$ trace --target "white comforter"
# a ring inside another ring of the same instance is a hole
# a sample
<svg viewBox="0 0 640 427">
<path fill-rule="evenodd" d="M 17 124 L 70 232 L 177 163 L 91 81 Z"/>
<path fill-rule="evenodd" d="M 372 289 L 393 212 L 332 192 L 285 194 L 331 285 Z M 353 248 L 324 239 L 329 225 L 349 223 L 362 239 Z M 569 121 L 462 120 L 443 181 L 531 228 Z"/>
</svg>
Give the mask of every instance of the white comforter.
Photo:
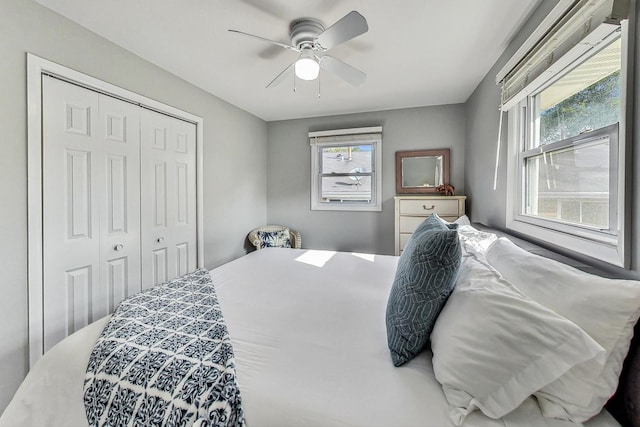
<svg viewBox="0 0 640 427">
<path fill-rule="evenodd" d="M 235 351 L 238 381 L 249 427 L 268 426 L 443 426 L 452 426 L 444 396 L 431 368 L 431 353 L 427 350 L 401 368 L 393 367 L 386 344 L 385 309 L 397 262 L 397 257 L 289 249 L 263 249 L 211 271 Z M 71 336 L 52 349 L 31 371 L 0 420 L 0 426 L 86 426 L 82 396 L 82 385 L 89 353 L 107 320 L 103 319 Z M 573 426 L 573 424 L 542 417 L 534 401 L 530 398 L 518 409 L 500 420 L 490 420 L 477 411 L 467 419 L 465 426 Z M 588 422 L 589 427 L 618 425 L 607 412 Z"/>
</svg>

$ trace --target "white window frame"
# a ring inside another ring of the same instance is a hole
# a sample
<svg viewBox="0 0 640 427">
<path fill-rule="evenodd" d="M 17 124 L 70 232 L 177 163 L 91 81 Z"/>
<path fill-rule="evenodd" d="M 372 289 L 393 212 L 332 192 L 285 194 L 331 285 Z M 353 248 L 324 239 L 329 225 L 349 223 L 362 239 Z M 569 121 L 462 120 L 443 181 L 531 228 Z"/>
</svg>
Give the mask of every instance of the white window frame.
<svg viewBox="0 0 640 427">
<path fill-rule="evenodd" d="M 628 243 L 628 227 L 625 227 L 626 215 L 625 195 L 626 191 L 625 162 L 626 121 L 628 110 L 627 96 L 628 84 L 628 32 L 626 21 L 621 27 L 622 54 L 621 73 L 621 116 L 617 134 L 619 143 L 611 151 L 611 155 L 617 157 L 617 167 L 609 172 L 617 174 L 615 194 L 610 194 L 610 203 L 616 203 L 617 218 L 612 225 L 614 230 L 601 231 L 593 228 L 577 226 L 565 223 L 524 214 L 524 173 L 524 165 L 525 153 L 530 154 L 537 149 L 527 150 L 526 144 L 531 130 L 526 123 L 531 123 L 531 117 L 527 111 L 531 111 L 531 99 L 536 94 L 578 65 L 594 55 L 609 44 L 618 34 L 610 34 L 585 52 L 583 48 L 568 52 L 562 63 L 570 65 L 561 70 L 553 70 L 542 84 L 527 88 L 525 97 L 508 109 L 508 144 L 506 226 L 509 229 L 547 243 L 618 266 L 628 268 L 630 263 Z M 543 152 L 544 146 L 537 148 L 538 152 Z"/>
<path fill-rule="evenodd" d="M 374 127 L 358 128 L 309 132 L 311 151 L 311 210 L 338 211 L 382 211 L 382 126 Z M 321 175 L 321 152 L 323 148 L 341 146 L 353 146 L 355 145 L 372 145 L 372 171 L 363 174 L 371 176 L 371 199 L 368 203 L 364 202 L 351 202 L 347 200 L 339 202 L 321 202 L 321 187 L 322 182 Z"/>
</svg>

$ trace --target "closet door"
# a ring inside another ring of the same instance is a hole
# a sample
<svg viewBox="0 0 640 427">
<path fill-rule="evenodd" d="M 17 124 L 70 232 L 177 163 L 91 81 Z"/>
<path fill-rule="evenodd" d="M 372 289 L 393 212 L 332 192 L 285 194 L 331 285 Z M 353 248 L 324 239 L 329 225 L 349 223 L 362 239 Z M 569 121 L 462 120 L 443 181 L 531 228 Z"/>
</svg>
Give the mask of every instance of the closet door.
<svg viewBox="0 0 640 427">
<path fill-rule="evenodd" d="M 43 304 L 44 347 L 45 351 L 66 336 L 112 311 L 121 299 L 140 288 L 139 161 L 139 111 L 138 107 L 50 77 L 43 76 L 42 122 L 43 136 Z"/>
<path fill-rule="evenodd" d="M 100 277 L 101 289 L 106 291 L 107 310 L 111 314 L 123 299 L 141 290 L 140 237 L 140 107 L 102 94 L 99 97 L 100 133 L 101 145 L 104 150 L 103 163 L 106 171 L 100 176 L 104 178 L 103 191 L 100 195 L 101 212 L 100 231 Z"/>
<path fill-rule="evenodd" d="M 195 270 L 196 266 L 196 147 L 195 138 L 196 128 L 195 124 L 142 108 L 141 133 L 141 174 L 142 280 L 143 288 L 147 288 Z"/>
</svg>

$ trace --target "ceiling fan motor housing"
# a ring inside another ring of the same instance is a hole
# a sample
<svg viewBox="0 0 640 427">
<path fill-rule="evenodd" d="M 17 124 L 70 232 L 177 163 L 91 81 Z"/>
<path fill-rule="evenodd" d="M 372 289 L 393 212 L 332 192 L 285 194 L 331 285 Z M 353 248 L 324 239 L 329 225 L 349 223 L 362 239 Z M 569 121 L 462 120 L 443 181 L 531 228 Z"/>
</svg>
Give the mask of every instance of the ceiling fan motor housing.
<svg viewBox="0 0 640 427">
<path fill-rule="evenodd" d="M 363 83 L 366 78 L 366 74 L 359 70 L 331 56 L 324 54 L 328 50 L 369 31 L 365 17 L 356 11 L 351 11 L 326 29 L 319 21 L 309 18 L 300 18 L 290 22 L 289 31 L 292 44 L 287 44 L 256 35 L 237 30 L 231 29 L 229 31 L 251 37 L 299 53 L 298 59 L 282 71 L 265 87 L 270 88 L 280 83 L 293 73 L 300 79 L 313 80 L 317 78 L 321 68 L 330 72 L 353 86 L 358 86 Z"/>
<path fill-rule="evenodd" d="M 300 50 L 304 48 L 314 48 L 314 41 L 317 36 L 325 30 L 322 24 L 315 20 L 311 19 L 300 19 L 293 21 L 290 25 L 291 44 Z"/>
</svg>

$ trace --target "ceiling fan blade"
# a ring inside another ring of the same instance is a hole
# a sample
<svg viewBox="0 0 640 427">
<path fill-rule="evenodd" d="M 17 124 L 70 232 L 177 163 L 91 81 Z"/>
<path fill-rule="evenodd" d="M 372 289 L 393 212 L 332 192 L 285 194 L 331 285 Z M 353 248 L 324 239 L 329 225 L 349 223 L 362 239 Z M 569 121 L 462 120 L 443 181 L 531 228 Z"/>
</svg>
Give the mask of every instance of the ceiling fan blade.
<svg viewBox="0 0 640 427">
<path fill-rule="evenodd" d="M 316 37 L 316 41 L 323 49 L 328 50 L 342 43 L 352 39 L 368 31 L 368 25 L 366 19 L 361 14 L 356 11 L 352 11 L 339 20 Z"/>
<path fill-rule="evenodd" d="M 290 45 L 272 40 L 259 36 L 232 29 L 227 30 L 230 32 L 239 34 L 254 38 L 259 40 L 273 44 L 281 47 L 287 49 L 298 52 L 300 51 L 296 48 Z"/>
<path fill-rule="evenodd" d="M 286 79 L 293 72 L 295 63 L 292 63 L 274 78 L 266 87 L 266 88 L 270 88 L 276 86 Z"/>
<path fill-rule="evenodd" d="M 324 69 L 334 74 L 353 86 L 359 86 L 366 80 L 367 74 L 333 57 L 325 55 L 319 59 L 319 65 Z"/>
</svg>

